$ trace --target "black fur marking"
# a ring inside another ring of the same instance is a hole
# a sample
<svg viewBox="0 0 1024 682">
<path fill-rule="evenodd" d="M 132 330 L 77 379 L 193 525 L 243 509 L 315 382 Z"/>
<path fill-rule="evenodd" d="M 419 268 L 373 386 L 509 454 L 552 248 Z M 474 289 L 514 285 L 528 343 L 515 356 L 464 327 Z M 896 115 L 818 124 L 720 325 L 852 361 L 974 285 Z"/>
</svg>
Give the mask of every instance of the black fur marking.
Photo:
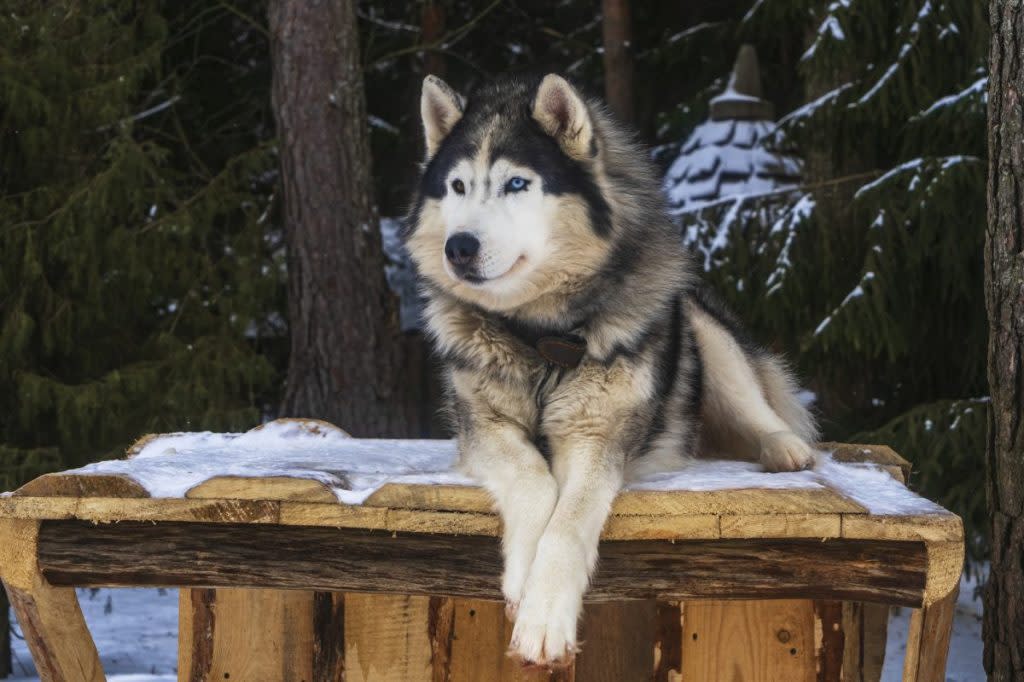
<svg viewBox="0 0 1024 682">
<path fill-rule="evenodd" d="M 579 196 L 586 204 L 591 224 L 596 234 L 604 238 L 610 237 L 612 230 L 611 209 L 588 168 L 567 156 L 552 137 L 548 136 L 531 117 L 520 122 L 514 130 L 502 135 L 502 140 L 493 148 L 491 162 L 503 157 L 517 164 L 534 169 L 543 179 L 543 190 L 546 194 L 559 195 L 571 194 Z"/>
<path fill-rule="evenodd" d="M 422 195 L 434 199 L 441 199 L 447 194 L 448 188 L 446 180 L 451 168 L 463 159 L 471 158 L 477 153 L 477 146 L 465 136 L 466 124 L 464 117 L 455 126 L 449 135 L 442 143 L 435 156 L 431 158 L 424 169 L 420 183 L 420 190 Z"/>
<path fill-rule="evenodd" d="M 640 452 L 646 452 L 655 439 L 664 431 L 666 422 L 666 404 L 678 379 L 684 322 L 680 297 L 673 297 L 668 331 L 669 335 L 656 365 L 658 373 L 655 391 L 657 401 L 654 414 L 643 445 Z"/>
</svg>

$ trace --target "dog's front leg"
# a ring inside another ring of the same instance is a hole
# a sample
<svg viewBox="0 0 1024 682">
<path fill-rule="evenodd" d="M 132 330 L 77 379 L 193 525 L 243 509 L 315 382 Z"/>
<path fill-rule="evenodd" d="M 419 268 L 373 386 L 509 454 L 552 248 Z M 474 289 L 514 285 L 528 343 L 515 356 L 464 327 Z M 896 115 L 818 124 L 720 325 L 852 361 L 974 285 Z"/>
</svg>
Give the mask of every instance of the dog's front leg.
<svg viewBox="0 0 1024 682">
<path fill-rule="evenodd" d="M 482 483 L 494 500 L 503 522 L 502 544 L 504 561 L 502 588 L 509 617 L 515 617 L 523 594 L 523 589 L 541 537 L 554 509 L 558 494 L 557 484 L 547 462 L 517 425 L 499 420 L 485 419 L 460 441 L 463 468 Z"/>
<path fill-rule="evenodd" d="M 556 451 L 558 477 L 561 484 L 557 505 L 540 540 L 525 588 L 511 643 L 512 653 L 526 662 L 550 666 L 571 660 L 576 651 L 577 623 L 582 607 L 582 599 L 597 559 L 599 537 L 613 501 L 621 486 L 624 459 L 621 453 L 596 444 L 576 444 L 561 452 Z"/>
</svg>

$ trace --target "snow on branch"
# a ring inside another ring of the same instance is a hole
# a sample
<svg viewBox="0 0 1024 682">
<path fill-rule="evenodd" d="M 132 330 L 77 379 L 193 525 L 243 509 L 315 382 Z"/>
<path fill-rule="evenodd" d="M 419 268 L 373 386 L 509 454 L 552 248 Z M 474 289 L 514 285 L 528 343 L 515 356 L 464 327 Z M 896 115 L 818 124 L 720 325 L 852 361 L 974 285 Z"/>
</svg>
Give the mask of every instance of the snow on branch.
<svg viewBox="0 0 1024 682">
<path fill-rule="evenodd" d="M 826 10 L 827 14 L 817 29 L 817 34 L 813 43 L 801 57 L 799 61 L 807 61 L 813 58 L 819 47 L 826 41 L 842 42 L 847 38 L 837 15 L 837 11 L 849 9 L 851 0 L 838 0 L 831 3 Z"/>
<path fill-rule="evenodd" d="M 908 31 L 909 40 L 902 44 L 895 61 L 889 65 L 873 86 L 855 102 L 847 106 L 851 109 L 865 104 L 875 97 L 878 93 L 895 75 L 904 64 L 914 48 L 921 33 L 921 29 L 923 21 L 934 13 L 931 0 L 925 0 Z"/>
<path fill-rule="evenodd" d="M 937 100 L 927 108 L 915 115 L 911 120 L 918 120 L 950 108 L 956 107 L 966 102 L 984 107 L 987 103 L 988 76 L 984 76 L 957 93 L 943 97 Z"/>
<path fill-rule="evenodd" d="M 812 101 L 794 110 L 779 120 L 776 125 L 777 130 L 791 123 L 803 121 L 812 117 L 822 108 L 833 103 L 844 92 L 853 86 L 853 83 L 845 83 L 824 94 Z"/>
<path fill-rule="evenodd" d="M 816 328 L 813 335 L 817 337 L 827 328 L 836 315 L 840 313 L 848 304 L 864 296 L 865 292 L 864 285 L 869 282 L 875 279 L 876 275 L 872 270 L 864 273 L 861 279 L 856 286 L 852 289 L 838 306 L 828 315 L 822 320 Z"/>
<path fill-rule="evenodd" d="M 854 200 L 859 199 L 863 196 L 888 184 L 897 178 L 909 172 L 914 172 L 914 176 L 908 185 L 908 190 L 915 189 L 921 179 L 921 173 L 927 166 L 931 166 L 931 162 L 937 162 L 940 176 L 951 168 L 964 163 L 975 163 L 981 161 L 977 157 L 966 155 L 953 155 L 942 157 L 919 157 L 903 163 L 891 169 L 878 178 L 860 187 L 854 194 Z"/>
</svg>

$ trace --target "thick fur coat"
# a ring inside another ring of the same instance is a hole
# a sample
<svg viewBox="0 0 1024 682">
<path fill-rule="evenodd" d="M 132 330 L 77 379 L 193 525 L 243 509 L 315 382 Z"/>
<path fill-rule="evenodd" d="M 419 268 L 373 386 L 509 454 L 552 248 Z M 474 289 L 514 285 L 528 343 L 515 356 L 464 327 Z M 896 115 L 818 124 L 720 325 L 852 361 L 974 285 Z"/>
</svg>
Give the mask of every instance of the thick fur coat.
<svg viewBox="0 0 1024 682">
<path fill-rule="evenodd" d="M 749 341 L 736 321 L 695 277 L 677 230 L 669 220 L 649 158 L 595 101 L 586 101 L 566 79 L 550 74 L 543 78 L 507 78 L 483 85 L 466 100 L 437 78 L 425 79 L 421 107 L 428 153 L 405 237 L 427 300 L 425 324 L 442 360 L 463 468 L 489 490 L 504 521 L 504 594 L 515 625 L 510 649 L 525 661 L 548 665 L 566 661 L 575 653 L 577 618 L 597 556 L 598 538 L 614 499 L 625 480 L 648 473 L 683 468 L 694 455 L 758 460 L 770 471 L 790 471 L 811 465 L 815 423 L 796 398 L 795 384 L 781 360 Z M 545 351 L 553 345 L 571 352 L 553 356 Z"/>
</svg>

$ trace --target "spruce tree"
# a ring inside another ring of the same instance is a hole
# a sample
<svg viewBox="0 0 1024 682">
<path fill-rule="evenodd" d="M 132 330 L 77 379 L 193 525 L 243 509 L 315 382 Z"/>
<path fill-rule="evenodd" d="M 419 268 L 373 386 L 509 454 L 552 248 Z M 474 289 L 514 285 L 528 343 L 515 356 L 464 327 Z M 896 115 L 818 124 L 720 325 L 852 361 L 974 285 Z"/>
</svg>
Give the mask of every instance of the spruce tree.
<svg viewBox="0 0 1024 682">
<path fill-rule="evenodd" d="M 914 463 L 914 484 L 965 517 L 975 557 L 981 552 L 984 505 L 980 494 L 987 403 L 984 365 L 986 333 L 981 293 L 985 198 L 985 59 L 988 35 L 984 4 L 971 0 L 918 0 L 901 4 L 878 0 L 757 0 L 736 27 L 737 34 L 754 39 L 767 35 L 766 50 L 806 35 L 799 67 L 805 94 L 803 103 L 782 116 L 772 143 L 794 145 L 807 162 L 801 190 L 744 197 L 701 212 L 681 216 L 683 223 L 705 231 L 732 221 L 709 276 L 764 339 L 776 340 L 792 356 L 817 396 L 828 437 L 890 444 Z"/>
<path fill-rule="evenodd" d="M 266 91 L 250 93 L 248 79 L 258 75 L 259 61 L 232 63 L 223 56 L 265 51 L 265 38 L 230 10 L 193 3 L 120 2 L 100 3 L 19 3 L 0 18 L 0 487 L 7 490 L 40 473 L 122 453 L 125 446 L 145 432 L 191 429 L 245 429 L 257 422 L 278 378 L 273 346 L 261 341 L 267 324 L 279 318 L 283 280 L 274 259 L 271 197 L 274 163 L 267 124 L 259 122 Z"/>
</svg>

